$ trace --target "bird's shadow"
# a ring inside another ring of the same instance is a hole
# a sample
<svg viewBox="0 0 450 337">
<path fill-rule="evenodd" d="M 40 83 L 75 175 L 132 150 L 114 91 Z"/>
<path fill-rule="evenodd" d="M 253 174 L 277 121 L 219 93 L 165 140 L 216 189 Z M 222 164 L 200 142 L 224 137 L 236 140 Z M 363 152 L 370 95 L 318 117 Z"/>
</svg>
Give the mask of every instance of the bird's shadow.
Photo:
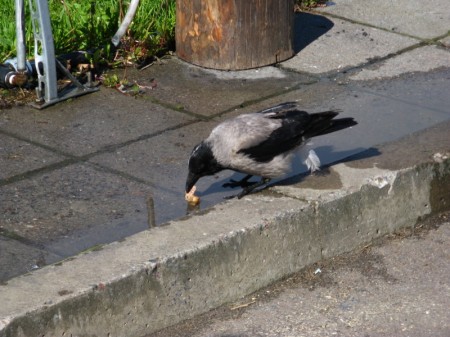
<svg viewBox="0 0 450 337">
<path fill-rule="evenodd" d="M 330 168 L 335 165 L 342 163 L 346 163 L 373 157 L 381 155 L 381 153 L 376 147 L 372 147 L 367 149 L 360 149 L 348 151 L 336 152 L 333 153 L 333 156 L 339 156 L 341 159 L 322 165 L 318 175 L 326 175 L 330 173 Z M 292 185 L 300 182 L 311 173 L 307 172 L 302 172 L 276 182 L 267 186 L 267 187 L 274 186 L 281 186 Z M 322 152 L 321 158 L 325 157 L 323 152 L 331 151 L 332 146 L 325 146 L 317 148 L 317 152 Z"/>
<path fill-rule="evenodd" d="M 321 171 L 319 171 L 318 175 L 325 175 L 329 174 L 329 169 L 336 164 L 355 161 L 380 155 L 381 153 L 378 149 L 373 147 L 366 149 L 361 148 L 337 152 L 332 150 L 333 146 L 323 146 L 315 148 L 315 150 L 323 162 L 327 162 L 327 158 L 341 158 L 330 162 L 328 159 L 328 163 L 321 166 Z M 274 180 L 263 188 L 258 189 L 257 192 L 268 187 L 292 185 L 300 182 L 306 178 L 310 173 L 297 157 L 294 161 L 294 166 L 297 170 L 292 171 L 289 177 Z M 200 194 L 203 196 L 215 193 L 221 193 L 231 191 L 235 191 L 239 194 L 240 188 L 231 189 L 223 187 L 223 184 L 228 183 L 232 179 L 238 181 L 246 175 L 235 171 L 231 176 L 220 179 L 209 185 L 210 186 Z M 249 180 L 253 182 L 259 181 L 262 177 L 255 176 Z"/>
<path fill-rule="evenodd" d="M 314 41 L 327 32 L 334 26 L 333 22 L 325 17 L 320 15 L 305 12 L 295 13 L 294 20 L 293 49 L 295 54 L 299 53 L 302 50 Z"/>
</svg>

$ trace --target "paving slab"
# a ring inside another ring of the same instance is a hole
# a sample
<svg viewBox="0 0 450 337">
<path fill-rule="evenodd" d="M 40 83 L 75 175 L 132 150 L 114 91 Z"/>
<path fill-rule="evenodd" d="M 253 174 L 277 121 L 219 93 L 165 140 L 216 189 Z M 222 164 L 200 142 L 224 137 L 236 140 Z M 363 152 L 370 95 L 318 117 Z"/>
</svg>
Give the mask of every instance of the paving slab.
<svg viewBox="0 0 450 337">
<path fill-rule="evenodd" d="M 391 33 L 381 29 L 357 24 L 341 19 L 330 17 L 329 19 L 332 23 L 332 28 L 319 37 L 313 42 L 303 48 L 292 58 L 282 63 L 283 68 L 309 73 L 318 74 L 343 71 L 349 68 L 360 66 L 368 63 L 373 59 L 385 57 L 391 54 L 398 52 L 419 42 L 418 40 L 408 37 Z M 304 24 L 312 26 L 296 32 L 300 34 L 306 33 L 310 30 L 317 30 L 317 25 L 322 26 L 323 24 L 322 20 L 315 17 L 307 17 Z"/>
<path fill-rule="evenodd" d="M 436 46 L 424 46 L 396 56 L 362 69 L 354 75 L 349 78 L 355 80 L 369 80 L 389 77 L 393 77 L 410 72 L 425 72 L 437 69 L 441 67 L 450 67 L 450 50 L 445 50 Z"/>
<path fill-rule="evenodd" d="M 0 280 L 6 280 L 21 275 L 25 274 L 34 270 L 63 259 L 64 257 L 50 252 L 44 248 L 39 248 L 39 246 L 30 242 L 26 243 L 17 240 L 17 237 L 12 238 L 8 238 L 6 233 L 5 233 L 0 229 L 1 236 L 0 237 Z"/>
<path fill-rule="evenodd" d="M 155 89 L 148 92 L 152 99 L 174 108 L 205 117 L 211 116 L 249 102 L 272 96 L 287 91 L 294 86 L 315 81 L 311 76 L 278 71 L 272 68 L 268 70 L 254 70 L 238 72 L 231 76 L 219 75 L 220 72 L 204 69 L 187 63 L 176 58 L 163 59 L 163 64 L 156 64 L 142 71 L 128 69 L 126 75 L 129 80 L 134 81 L 141 85 L 150 85 L 152 80 L 158 84 Z M 115 72 L 122 76 L 123 70 Z"/>
<path fill-rule="evenodd" d="M 38 175 L 32 179 L 19 181 L 2 187 L 0 199 L 1 229 L 29 242 L 39 245 L 60 256 L 67 257 L 98 244 L 118 240 L 128 235 L 148 228 L 148 220 L 147 199 L 153 195 L 150 187 L 107 172 L 103 172 L 85 164 L 75 164 Z M 58 248 L 65 240 L 71 243 Z"/>
<path fill-rule="evenodd" d="M 340 16 L 350 20 L 360 22 L 382 28 L 386 30 L 398 33 L 405 34 L 423 39 L 432 39 L 449 33 L 450 11 L 450 3 L 445 0 L 430 0 L 425 4 L 422 0 L 401 1 L 379 0 L 370 5 L 365 1 L 343 0 L 338 0 L 334 2 L 330 2 L 331 5 L 316 11 Z"/>
<path fill-rule="evenodd" d="M 142 99 L 124 95 L 113 89 L 103 88 L 99 91 L 76 100 L 62 103 L 43 110 L 37 110 L 30 107 L 23 107 L 19 109 L 3 110 L 0 116 L 0 129 L 4 131 L 43 145 L 65 154 L 80 156 L 99 151 L 107 147 L 137 139 L 141 137 L 154 134 L 178 125 L 182 125 L 194 119 L 193 117 L 171 110 Z"/>
<path fill-rule="evenodd" d="M 0 134 L 0 180 L 9 178 L 33 170 L 41 168 L 45 166 L 65 159 L 65 157 L 46 150 L 41 147 L 31 144 L 28 142 L 22 141 L 16 138 L 10 137 L 4 134 Z"/>
</svg>

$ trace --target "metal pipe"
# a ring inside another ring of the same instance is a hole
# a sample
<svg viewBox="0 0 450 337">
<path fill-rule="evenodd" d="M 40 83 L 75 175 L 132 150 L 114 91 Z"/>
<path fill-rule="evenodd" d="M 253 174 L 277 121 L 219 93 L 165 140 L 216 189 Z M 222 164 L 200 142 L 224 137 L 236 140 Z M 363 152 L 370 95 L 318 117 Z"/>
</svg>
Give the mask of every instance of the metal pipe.
<svg viewBox="0 0 450 337">
<path fill-rule="evenodd" d="M 15 7 L 16 29 L 16 38 L 17 60 L 17 71 L 20 73 L 24 73 L 26 70 L 26 55 L 25 36 L 24 13 L 24 0 L 15 0 Z"/>
<path fill-rule="evenodd" d="M 13 86 L 22 86 L 26 84 L 29 74 L 31 77 L 31 72 L 27 68 L 28 65 L 26 59 L 25 35 L 24 16 L 24 0 L 15 0 L 15 12 L 16 34 L 16 47 L 17 57 L 14 59 L 7 60 L 4 65 L 0 65 L 0 86 L 3 87 L 9 88 Z"/>
<path fill-rule="evenodd" d="M 57 76 L 53 38 L 51 28 L 50 16 L 48 6 L 47 0 L 29 0 L 32 21 L 35 40 L 34 50 L 36 70 L 37 71 L 38 85 L 36 88 L 37 96 L 40 100 L 44 99 L 46 103 L 56 102 L 58 99 L 57 82 Z M 41 70 L 41 65 L 43 69 L 43 73 Z"/>
<path fill-rule="evenodd" d="M 119 28 L 111 40 L 114 46 L 118 46 L 120 42 L 120 40 L 125 33 L 129 26 L 135 15 L 136 10 L 139 4 L 139 0 L 132 0 L 130 4 L 127 12 Z"/>
</svg>

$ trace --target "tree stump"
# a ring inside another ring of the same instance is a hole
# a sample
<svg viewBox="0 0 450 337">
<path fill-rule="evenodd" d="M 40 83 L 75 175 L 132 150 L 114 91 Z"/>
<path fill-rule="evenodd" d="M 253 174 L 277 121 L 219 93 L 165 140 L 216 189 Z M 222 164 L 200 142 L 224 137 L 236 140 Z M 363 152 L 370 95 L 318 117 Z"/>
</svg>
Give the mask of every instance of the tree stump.
<svg viewBox="0 0 450 337">
<path fill-rule="evenodd" d="M 276 63 L 292 57 L 294 53 L 292 45 L 293 36 L 294 0 L 177 0 L 176 11 L 176 50 L 178 57 L 190 63 L 209 68 L 225 70 L 239 70 L 260 67 Z"/>
</svg>

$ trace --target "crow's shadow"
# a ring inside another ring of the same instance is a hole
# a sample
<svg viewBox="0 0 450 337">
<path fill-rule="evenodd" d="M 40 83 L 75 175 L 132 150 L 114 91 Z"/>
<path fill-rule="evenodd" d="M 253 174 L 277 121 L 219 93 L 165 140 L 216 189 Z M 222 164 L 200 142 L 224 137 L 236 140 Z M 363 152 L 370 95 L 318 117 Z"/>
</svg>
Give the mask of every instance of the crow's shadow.
<svg viewBox="0 0 450 337">
<path fill-rule="evenodd" d="M 294 21 L 294 32 L 293 47 L 295 54 L 299 53 L 303 49 L 324 34 L 330 30 L 334 25 L 332 21 L 323 16 L 318 15 L 304 12 L 300 12 L 295 14 Z"/>
<path fill-rule="evenodd" d="M 329 172 L 330 167 L 339 163 L 349 162 L 366 158 L 377 156 L 381 154 L 377 148 L 370 148 L 366 149 L 362 148 L 347 151 L 335 152 L 332 146 L 322 146 L 315 148 L 316 153 L 320 153 L 319 157 L 324 160 L 332 155 L 341 159 L 332 162 L 321 166 L 321 170 L 318 174 L 327 175 Z M 217 192 L 230 191 L 235 191 L 239 194 L 240 188 L 234 189 L 223 188 L 223 184 L 228 182 L 232 179 L 237 181 L 243 178 L 245 174 L 236 172 L 229 177 L 224 178 L 210 184 L 207 189 L 200 194 L 202 196 Z M 286 185 L 292 185 L 300 182 L 311 173 L 305 171 L 306 165 L 301 173 L 293 171 L 291 177 L 275 179 L 265 186 L 268 187 L 277 185 L 281 186 Z M 294 167 L 299 165 L 303 166 L 299 158 L 295 158 L 293 163 Z M 258 175 L 251 179 L 251 181 L 255 182 L 261 179 Z"/>
<path fill-rule="evenodd" d="M 350 162 L 367 158 L 375 157 L 380 155 L 382 153 L 376 148 L 372 147 L 367 149 L 362 149 L 355 154 L 352 150 L 353 154 L 345 156 L 345 151 L 339 153 L 342 159 L 337 160 L 328 164 L 321 166 L 321 171 L 317 174 L 329 174 L 329 168 L 340 163 Z M 283 185 L 292 185 L 300 182 L 311 173 L 307 172 L 303 172 L 282 180 L 274 183 L 267 186 L 268 187 L 276 185 L 282 186 Z M 332 147 L 321 147 L 326 151 L 330 151 Z M 322 148 L 322 153 L 324 151 Z"/>
</svg>

